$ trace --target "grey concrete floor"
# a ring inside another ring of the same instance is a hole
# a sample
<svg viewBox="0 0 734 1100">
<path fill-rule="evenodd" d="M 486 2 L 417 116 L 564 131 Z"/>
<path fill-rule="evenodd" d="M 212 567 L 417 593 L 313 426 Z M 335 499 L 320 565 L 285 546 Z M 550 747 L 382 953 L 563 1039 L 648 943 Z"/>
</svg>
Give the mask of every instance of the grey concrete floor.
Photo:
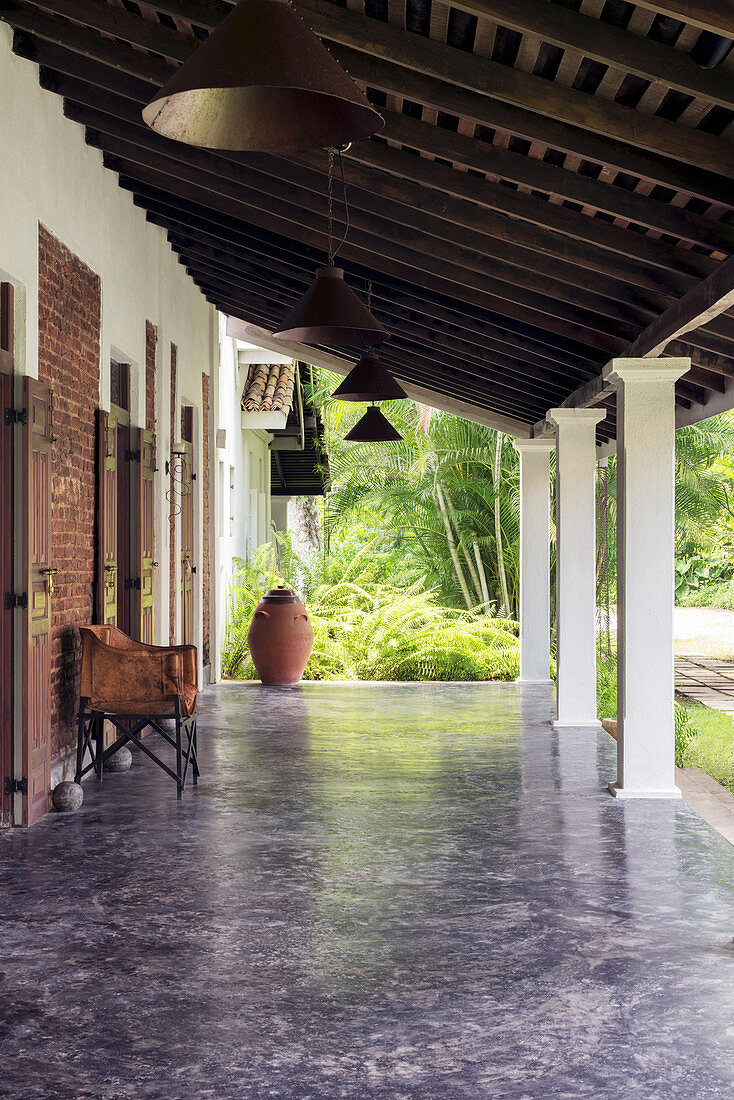
<svg viewBox="0 0 734 1100">
<path fill-rule="evenodd" d="M 551 730 L 547 690 L 513 685 L 315 685 L 292 690 L 228 684 L 204 693 L 199 716 L 202 783 L 177 803 L 171 780 L 139 756 L 130 772 L 87 784 L 84 808 L 74 816 L 51 815 L 29 831 L 0 834 L 0 1095 L 9 1100 L 256 1098 L 533 1098 L 609 1097 L 701 1100 L 734 1095 L 734 851 L 684 804 L 617 802 L 604 791 L 614 773 L 613 744 L 606 734 Z"/>
</svg>

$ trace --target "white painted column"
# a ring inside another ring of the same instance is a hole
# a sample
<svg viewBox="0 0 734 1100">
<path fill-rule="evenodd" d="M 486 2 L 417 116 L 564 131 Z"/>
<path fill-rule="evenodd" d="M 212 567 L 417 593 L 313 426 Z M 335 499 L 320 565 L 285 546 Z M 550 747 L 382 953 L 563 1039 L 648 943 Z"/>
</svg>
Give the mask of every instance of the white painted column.
<svg viewBox="0 0 734 1100">
<path fill-rule="evenodd" d="M 675 381 L 690 368 L 690 359 L 614 359 L 610 377 L 617 382 L 617 634 L 618 660 L 618 781 L 609 788 L 617 797 L 680 798 L 674 772 L 674 659 L 673 654 Z"/>
<path fill-rule="evenodd" d="M 520 456 L 520 676 L 518 682 L 550 684 L 550 530 L 549 515 L 550 511 L 549 454 L 555 447 L 555 440 L 551 438 L 515 440 L 514 445 Z"/>
<path fill-rule="evenodd" d="M 556 427 L 556 569 L 557 683 L 558 713 L 557 726 L 598 727 L 596 696 L 596 507 L 595 480 L 596 458 L 596 425 L 606 415 L 604 410 L 556 408 L 549 411 L 548 418 Z"/>
</svg>

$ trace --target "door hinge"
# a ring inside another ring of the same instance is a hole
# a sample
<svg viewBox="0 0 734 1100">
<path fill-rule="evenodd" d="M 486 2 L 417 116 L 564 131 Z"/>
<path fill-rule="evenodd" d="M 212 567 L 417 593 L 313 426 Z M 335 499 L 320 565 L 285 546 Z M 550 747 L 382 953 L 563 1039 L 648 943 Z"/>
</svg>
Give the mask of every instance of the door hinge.
<svg viewBox="0 0 734 1100">
<path fill-rule="evenodd" d="M 6 425 L 20 424 L 25 425 L 28 423 L 28 413 L 27 409 L 17 409 L 10 407 L 5 407 L 5 421 Z"/>
<path fill-rule="evenodd" d="M 4 793 L 7 798 L 16 792 L 24 795 L 28 795 L 28 781 L 26 776 L 19 779 L 12 779 L 6 776 L 4 783 Z"/>
<path fill-rule="evenodd" d="M 125 457 L 126 461 L 131 462 L 140 462 L 141 457 L 141 453 L 140 448 L 136 450 L 126 450 Z"/>
<path fill-rule="evenodd" d="M 12 610 L 18 608 L 26 609 L 28 605 L 28 598 L 26 592 L 20 593 L 14 593 L 10 592 L 5 594 L 5 610 Z"/>
<path fill-rule="evenodd" d="M 138 578 L 126 578 L 124 584 L 126 590 L 141 590 L 141 580 L 138 576 Z"/>
</svg>

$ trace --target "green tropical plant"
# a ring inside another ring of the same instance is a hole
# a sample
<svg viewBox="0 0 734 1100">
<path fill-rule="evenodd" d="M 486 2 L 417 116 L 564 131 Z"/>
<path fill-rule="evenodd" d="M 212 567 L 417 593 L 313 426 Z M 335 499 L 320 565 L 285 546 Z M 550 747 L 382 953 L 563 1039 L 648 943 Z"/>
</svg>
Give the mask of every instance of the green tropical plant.
<svg viewBox="0 0 734 1100">
<path fill-rule="evenodd" d="M 711 578 L 711 570 L 707 561 L 699 555 L 683 559 L 677 559 L 675 565 L 675 594 L 677 602 L 707 585 Z"/>
<path fill-rule="evenodd" d="M 519 651 L 516 622 L 491 618 L 481 608 L 463 610 L 442 606 L 434 592 L 426 588 L 423 577 L 401 588 L 383 581 L 373 560 L 369 543 L 348 559 L 338 554 L 305 562 L 294 553 L 288 536 L 279 536 L 277 546 L 261 546 L 250 563 L 240 560 L 230 588 L 228 628 L 223 653 L 223 672 L 232 678 L 249 678 L 255 675 L 246 642 L 250 621 L 264 588 L 280 583 L 298 587 L 307 603 L 314 632 L 314 649 L 303 678 L 321 680 L 480 680 L 515 679 L 519 673 Z"/>
<path fill-rule="evenodd" d="M 379 551 L 400 547 L 407 574 L 425 576 L 428 587 L 435 588 L 447 605 L 512 617 L 517 614 L 519 595 L 519 496 L 518 457 L 509 438 L 492 429 L 409 402 L 388 402 L 384 410 L 404 437 L 400 443 L 348 444 L 342 438 L 362 409 L 327 400 L 336 379 L 322 373 L 314 392 L 323 409 L 332 481 L 325 518 L 327 543 L 359 524 L 376 536 Z"/>
</svg>

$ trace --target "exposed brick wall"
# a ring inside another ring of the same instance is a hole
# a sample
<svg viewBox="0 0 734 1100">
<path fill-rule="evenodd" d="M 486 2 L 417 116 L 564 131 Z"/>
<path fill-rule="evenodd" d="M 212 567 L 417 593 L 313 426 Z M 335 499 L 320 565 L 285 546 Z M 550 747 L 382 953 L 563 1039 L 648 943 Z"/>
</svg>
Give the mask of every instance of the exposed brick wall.
<svg viewBox="0 0 734 1100">
<path fill-rule="evenodd" d="M 176 580 L 175 508 L 171 502 L 169 524 L 169 538 L 170 542 L 169 557 L 169 644 L 175 644 Z M 177 373 L 177 346 L 171 342 L 170 355 L 170 446 L 177 440 L 176 407 Z M 172 465 L 169 486 L 169 496 L 172 503 L 175 499 L 175 485 Z"/>
<path fill-rule="evenodd" d="M 202 580 L 203 624 L 203 666 L 209 665 L 210 661 L 210 543 L 211 539 L 210 526 L 210 506 L 209 502 L 210 482 L 209 452 L 210 430 L 209 389 L 209 375 L 202 373 L 202 436 L 203 440 L 202 455 Z"/>
<path fill-rule="evenodd" d="M 155 404 L 155 380 L 157 333 L 157 328 L 151 321 L 146 320 L 145 371 L 145 425 L 147 430 L 152 432 L 156 431 Z"/>
<path fill-rule="evenodd" d="M 74 743 L 80 667 L 78 625 L 92 622 L 95 572 L 96 409 L 99 403 L 101 288 L 99 277 L 43 226 L 39 224 L 39 379 L 53 390 L 55 440 L 52 453 L 53 468 L 51 504 L 53 564 L 57 569 L 52 607 L 52 757 L 67 752 Z"/>
</svg>

